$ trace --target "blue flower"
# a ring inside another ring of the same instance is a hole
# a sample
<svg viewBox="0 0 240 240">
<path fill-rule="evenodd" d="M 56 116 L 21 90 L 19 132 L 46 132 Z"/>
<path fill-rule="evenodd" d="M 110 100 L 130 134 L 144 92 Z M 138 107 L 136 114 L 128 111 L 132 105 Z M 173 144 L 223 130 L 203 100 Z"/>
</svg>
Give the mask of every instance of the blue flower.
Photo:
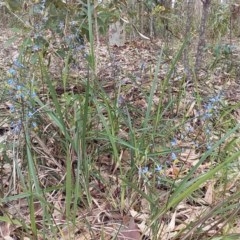
<svg viewBox="0 0 240 240">
<path fill-rule="evenodd" d="M 176 160 L 177 158 L 176 154 L 173 152 L 171 154 L 171 158 L 172 160 Z"/>
<path fill-rule="evenodd" d="M 212 148 L 212 144 L 211 143 L 207 143 L 206 147 L 208 151 L 209 150 Z"/>
<path fill-rule="evenodd" d="M 29 111 L 27 115 L 29 119 L 30 118 L 35 114 L 31 112 L 30 113 Z"/>
<path fill-rule="evenodd" d="M 63 30 L 64 28 L 64 23 L 62 22 L 60 22 L 59 25 L 60 30 Z"/>
<path fill-rule="evenodd" d="M 211 130 L 208 128 L 206 128 L 205 131 L 206 134 L 209 135 L 211 134 Z"/>
<path fill-rule="evenodd" d="M 10 104 L 9 109 L 12 114 L 15 110 L 15 107 L 12 105 L 11 106 Z"/>
<path fill-rule="evenodd" d="M 13 63 L 15 67 L 20 68 L 25 68 L 23 64 L 18 60 L 14 60 Z"/>
<path fill-rule="evenodd" d="M 207 112 L 203 115 L 202 119 L 205 120 L 209 119 L 214 115 L 212 113 L 208 112 Z"/>
<path fill-rule="evenodd" d="M 162 166 L 161 165 L 157 165 L 155 168 L 155 169 L 156 172 L 160 172 L 162 170 Z"/>
<path fill-rule="evenodd" d="M 12 76 L 14 76 L 18 73 L 17 72 L 15 69 L 11 68 L 8 70 L 8 74 Z"/>
<path fill-rule="evenodd" d="M 205 104 L 205 108 L 207 111 L 211 111 L 213 109 L 213 105 L 210 103 L 206 105 Z"/>
<path fill-rule="evenodd" d="M 144 174 L 148 173 L 148 169 L 149 171 L 148 167 L 144 167 L 139 169 L 139 174 Z"/>
<path fill-rule="evenodd" d="M 11 78 L 9 80 L 8 78 L 7 84 L 12 87 L 14 87 L 15 83 L 16 85 L 16 80 Z"/>
<path fill-rule="evenodd" d="M 21 85 L 17 85 L 16 88 L 17 92 L 18 91 L 24 90 L 23 89 Z"/>
<path fill-rule="evenodd" d="M 217 96 L 209 99 L 209 102 L 216 103 L 220 102 L 222 99 L 222 95 L 220 92 Z"/>
<path fill-rule="evenodd" d="M 39 45 L 34 45 L 33 47 L 32 45 L 32 51 L 34 52 L 36 52 L 42 49 L 41 48 Z"/>
<path fill-rule="evenodd" d="M 144 71 L 145 67 L 145 63 L 143 62 L 140 67 L 141 71 Z"/>
<path fill-rule="evenodd" d="M 30 94 L 29 94 L 31 98 L 35 98 L 37 95 L 35 91 L 34 91 Z"/>
<path fill-rule="evenodd" d="M 67 36 L 66 41 L 68 42 L 74 40 L 75 37 L 74 34 L 71 34 Z"/>
<path fill-rule="evenodd" d="M 118 99 L 118 105 L 120 106 L 124 104 L 125 100 L 121 94 Z"/>
<path fill-rule="evenodd" d="M 171 140 L 171 144 L 172 146 L 176 146 L 177 144 L 177 140 L 175 138 Z"/>
<path fill-rule="evenodd" d="M 72 21 L 71 20 L 70 25 L 73 26 L 77 25 L 78 22 L 76 21 Z"/>
<path fill-rule="evenodd" d="M 39 32 L 37 33 L 35 33 L 33 37 L 33 39 L 38 39 L 36 38 L 41 37 L 41 33 L 40 35 Z"/>
<path fill-rule="evenodd" d="M 185 129 L 188 133 L 194 132 L 194 128 L 192 126 L 188 125 L 187 126 L 186 124 Z"/>
<path fill-rule="evenodd" d="M 20 119 L 18 122 L 12 122 L 11 125 L 10 124 L 13 134 L 19 134 L 21 130 L 22 126 L 22 123 Z"/>
<path fill-rule="evenodd" d="M 38 127 L 36 122 L 32 122 L 32 126 L 33 130 L 37 130 L 38 128 Z"/>
</svg>

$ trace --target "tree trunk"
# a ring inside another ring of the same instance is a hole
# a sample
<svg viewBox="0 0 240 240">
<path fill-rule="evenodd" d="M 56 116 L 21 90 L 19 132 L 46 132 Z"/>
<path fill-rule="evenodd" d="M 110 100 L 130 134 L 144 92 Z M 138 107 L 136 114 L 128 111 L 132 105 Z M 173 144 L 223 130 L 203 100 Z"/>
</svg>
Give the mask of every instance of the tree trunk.
<svg viewBox="0 0 240 240">
<path fill-rule="evenodd" d="M 206 41 L 205 43 L 206 28 L 207 18 L 208 18 L 211 1 L 212 0 L 201 0 L 202 4 L 203 4 L 202 9 L 202 14 L 200 27 L 199 34 L 199 39 L 196 56 L 195 69 L 195 73 L 198 74 L 202 66 L 203 56 L 203 52 L 205 47 Z"/>
<path fill-rule="evenodd" d="M 109 42 L 110 46 L 115 46 L 113 45 L 119 46 L 123 46 L 125 43 L 126 38 L 125 23 L 123 21 L 119 20 L 117 22 L 113 23 L 109 26 Z"/>
<path fill-rule="evenodd" d="M 189 64 L 189 49 L 191 42 L 191 37 L 190 35 L 193 21 L 194 7 L 194 0 L 189 0 L 186 7 L 187 9 L 187 15 L 185 29 L 185 35 L 188 41 L 185 48 L 183 57 L 184 59 L 184 67 L 186 75 L 186 78 L 187 82 L 190 82 L 192 77 L 191 74 L 191 70 Z"/>
</svg>

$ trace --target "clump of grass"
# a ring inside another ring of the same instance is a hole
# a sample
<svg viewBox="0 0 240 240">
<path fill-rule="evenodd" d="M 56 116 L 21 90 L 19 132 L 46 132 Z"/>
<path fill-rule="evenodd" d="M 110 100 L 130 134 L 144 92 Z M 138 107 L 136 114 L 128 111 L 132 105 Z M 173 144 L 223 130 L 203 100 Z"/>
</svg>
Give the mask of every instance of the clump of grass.
<svg viewBox="0 0 240 240">
<path fill-rule="evenodd" d="M 173 73 L 181 59 L 186 42 L 182 43 L 161 84 L 158 83 L 158 74 L 164 57 L 160 51 L 149 93 L 140 87 L 144 107 L 140 109 L 123 97 L 124 93 L 121 83 L 110 96 L 95 76 L 95 67 L 93 31 L 90 27 L 90 46 L 87 61 L 90 74 L 84 79 L 78 79 L 83 89 L 77 92 L 67 90 L 67 86 L 71 84 L 69 74 L 70 65 L 69 59 L 74 49 L 70 49 L 64 57 L 65 66 L 61 75 L 61 83 L 63 87 L 63 94 L 59 94 L 44 56 L 44 47 L 30 53 L 23 50 L 6 74 L 6 87 L 9 97 L 14 96 L 9 107 L 12 125 L 11 130 L 12 144 L 5 144 L 5 161 L 11 161 L 12 174 L 10 183 L 3 189 L 3 212 L 2 221 L 13 226 L 17 229 L 14 234 L 19 237 L 26 237 L 49 239 L 75 239 L 77 235 L 90 239 L 104 239 L 115 238 L 122 233 L 124 227 L 131 227 L 127 219 L 131 217 L 139 224 L 141 234 L 152 239 L 219 239 L 223 236 L 231 236 L 239 211 L 238 201 L 239 193 L 233 189 L 230 183 L 239 181 L 238 171 L 235 170 L 240 153 L 237 137 L 239 126 L 232 120 L 226 125 L 226 113 L 222 94 L 201 100 L 195 99 L 189 103 L 185 97 L 188 91 L 182 87 L 176 95 L 171 91 L 175 83 L 171 81 Z M 42 97 L 39 85 L 44 87 L 46 95 Z M 88 19 L 91 26 L 90 5 L 88 7 Z M 161 94 L 155 104 L 153 100 L 157 93 Z M 27 40 L 21 48 L 26 49 Z M 23 214 L 23 203 L 27 206 Z M 181 102 L 187 102 L 184 109 Z"/>
</svg>

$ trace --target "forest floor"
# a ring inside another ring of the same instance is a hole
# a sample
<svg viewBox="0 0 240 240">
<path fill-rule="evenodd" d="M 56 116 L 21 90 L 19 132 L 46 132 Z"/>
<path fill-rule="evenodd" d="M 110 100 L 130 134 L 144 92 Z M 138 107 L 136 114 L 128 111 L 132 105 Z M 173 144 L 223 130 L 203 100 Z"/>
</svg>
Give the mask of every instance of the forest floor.
<svg viewBox="0 0 240 240">
<path fill-rule="evenodd" d="M 208 137 L 204 129 L 204 120 L 198 116 L 206 114 L 206 104 L 216 98 L 221 98 L 221 103 L 215 107 L 221 107 L 219 111 L 232 107 L 227 116 L 222 116 L 223 122 L 240 123 L 240 108 L 233 107 L 240 102 L 240 87 L 237 70 L 231 74 L 223 70 L 223 65 L 216 66 L 212 72 L 204 71 L 200 81 L 186 82 L 183 64 L 181 60 L 175 65 L 167 83 L 165 83 L 175 55 L 179 45 L 174 51 L 169 48 L 161 52 L 161 42 L 149 42 L 145 40 L 139 40 L 126 43 L 123 47 L 110 47 L 101 42 L 96 52 L 96 74 L 98 82 L 113 101 L 117 94 L 120 107 L 128 106 L 130 116 L 134 119 L 133 126 L 136 130 L 144 118 L 148 107 L 148 95 L 155 81 L 156 87 L 153 92 L 152 112 L 158 111 L 159 101 L 164 106 L 177 99 L 181 99 L 176 105 L 171 107 L 171 111 L 166 110 L 162 116 L 165 121 L 169 120 L 168 127 L 180 126 L 182 117 L 189 118 L 178 131 L 178 135 L 168 137 L 177 139 L 175 144 L 183 150 L 169 163 L 173 152 L 165 156 L 157 156 L 160 162 L 168 162 L 168 165 L 163 174 L 170 179 L 174 180 L 185 175 L 193 167 L 198 163 L 202 155 L 208 148 L 206 144 Z M 237 191 L 236 185 L 240 180 L 239 174 L 232 172 L 232 184 L 228 184 L 225 188 L 216 190 L 217 178 L 202 184 L 202 197 L 186 201 L 179 205 L 175 213 L 169 214 L 168 219 L 163 220 L 162 239 L 170 239 L 165 237 L 182 230 L 188 223 L 196 221 L 202 212 L 211 211 L 213 205 L 220 201 L 224 194 L 228 195 Z M 95 206 L 91 210 L 83 209 L 79 215 L 79 222 L 84 214 L 89 223 L 94 227 L 96 232 L 101 232 L 102 226 L 106 230 L 105 234 L 111 239 L 112 235 L 108 229 L 114 229 L 116 223 L 122 222 L 134 231 L 143 232 L 147 224 L 148 211 L 143 209 L 146 203 L 143 199 L 140 204 L 130 205 L 128 212 L 124 211 L 125 216 L 119 212 L 115 212 L 111 202 L 104 192 L 100 195 L 92 191 Z M 0 76 L 3 87 L 7 77 L 8 69 L 12 66 L 19 53 L 19 45 L 22 40 L 21 34 L 13 33 L 7 29 L 1 29 L 0 44 Z M 80 94 L 85 91 L 80 80 L 86 79 L 89 74 L 83 51 L 74 57 L 79 61 L 70 69 L 68 87 L 69 91 Z M 12 155 L 12 150 L 8 150 L 8 159 L 2 152 L 1 159 L 2 163 L 1 188 L 1 195 L 5 197 L 21 194 L 21 187 L 16 187 L 13 192 L 9 188 L 12 177 L 13 165 L 9 159 Z M 0 132 L 1 143 L 9 142 L 16 138 L 11 136 L 10 125 L 11 114 L 9 108 L 13 103 L 11 97 L 3 98 L 0 107 L 2 114 Z M 111 164 L 109 152 L 104 152 L 96 158 L 96 164 L 102 172 L 106 182 L 111 182 L 115 178 L 117 166 Z M 21 216 L 27 223 L 31 222 L 26 200 L 22 198 L 8 203 L 3 211 L 10 213 L 13 218 Z M 65 91 L 60 80 L 64 61 L 57 57 L 53 57 L 50 66 L 50 72 L 59 96 Z M 2 236 L 14 236 L 18 229 L 18 224 L 2 224 Z M 218 162 L 206 161 L 198 167 L 196 174 L 201 175 Z M 131 153 L 128 149 L 122 149 L 121 156 L 123 162 L 129 162 Z M 84 228 L 77 239 L 92 239 L 92 235 Z M 118 135 L 125 139 L 128 134 L 127 127 L 121 126 Z M 231 232 L 240 234 L 240 220 Z M 218 132 L 212 132 L 211 139 L 219 140 Z M 56 208 L 61 207 L 57 199 L 52 199 Z M 161 54 L 161 62 L 156 76 L 156 67 Z M 111 193 L 117 194 L 117 186 L 112 186 Z M 59 219 L 59 214 L 54 211 L 53 216 Z M 49 150 L 54 154 L 53 146 L 49 146 Z M 162 88 L 163 84 L 168 84 L 168 89 Z M 221 123 L 216 118 L 213 124 Z M 164 188 L 159 187 L 159 191 L 164 193 Z M 211 229 L 211 216 L 208 220 Z M 47 172 L 43 172 L 38 174 L 44 176 Z M 42 87 L 38 94 L 43 94 Z M 97 185 L 93 180 L 92 185 Z M 220 124 L 219 129 L 224 127 Z M 196 99 L 197 94 L 200 100 Z M 163 142 L 159 140 L 159 145 Z"/>
</svg>

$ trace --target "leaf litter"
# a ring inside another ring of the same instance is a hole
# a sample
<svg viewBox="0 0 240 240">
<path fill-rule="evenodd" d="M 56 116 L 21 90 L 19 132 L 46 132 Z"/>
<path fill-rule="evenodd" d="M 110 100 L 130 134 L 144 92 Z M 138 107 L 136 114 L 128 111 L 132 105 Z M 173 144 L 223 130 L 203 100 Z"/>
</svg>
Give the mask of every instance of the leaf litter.
<svg viewBox="0 0 240 240">
<path fill-rule="evenodd" d="M 131 149 L 121 149 L 119 156 L 123 166 L 114 163 L 112 156 L 104 147 L 104 142 L 98 142 L 101 151 L 95 159 L 101 180 L 97 179 L 92 180 L 90 190 L 93 200 L 93 208 L 89 209 L 80 208 L 76 218 L 77 226 L 66 225 L 66 220 L 63 215 L 65 195 L 61 192 L 46 195 L 49 202 L 53 203 L 53 209 L 52 216 L 61 233 L 61 239 L 69 239 L 70 235 L 76 239 L 100 239 L 100 235 L 107 239 L 113 239 L 116 235 L 118 240 L 131 239 L 135 240 L 145 238 L 151 239 L 153 233 L 147 228 L 150 214 L 149 203 L 145 198 L 139 200 L 139 196 L 134 194 L 125 200 L 129 208 L 119 211 L 120 185 L 124 183 L 118 177 L 120 168 L 128 171 L 131 158 Z M 144 118 L 148 103 L 147 95 L 150 90 L 154 75 L 158 56 L 160 52 L 160 46 L 148 41 L 139 40 L 127 43 L 122 47 L 108 47 L 102 42 L 98 49 L 98 55 L 97 76 L 99 83 L 107 93 L 112 100 L 115 96 L 116 89 L 120 89 L 119 106 L 126 109 L 131 117 L 135 128 L 139 126 Z M 165 111 L 163 118 L 172 120 L 172 124 L 181 125 L 178 119 L 178 114 L 191 120 L 177 132 L 177 139 L 176 148 L 182 149 L 174 161 L 169 161 L 170 156 L 165 159 L 159 154 L 159 160 L 165 162 L 168 167 L 158 174 L 174 181 L 182 179 L 192 167 L 197 164 L 202 154 L 207 149 L 204 145 L 208 138 L 215 138 L 204 133 L 205 122 L 201 116 L 204 116 L 206 109 L 195 101 L 195 87 L 184 82 L 184 68 L 179 62 L 170 80 L 171 92 L 163 93 L 159 87 L 164 80 L 168 72 L 172 57 L 166 55 L 158 73 L 157 89 L 154 94 L 152 112 L 156 112 L 159 103 L 161 94 L 164 94 L 163 105 L 169 103 L 169 98 L 177 98 L 182 87 L 186 88 L 185 97 L 173 108 L 173 112 Z M 236 192 L 235 186 L 239 183 L 239 175 L 233 172 L 230 176 L 233 183 L 222 189 L 218 182 L 218 178 L 205 183 L 194 199 L 182 201 L 174 210 L 164 217 L 160 223 L 158 239 L 175 239 L 179 231 L 184 231 L 186 225 L 197 221 L 203 216 L 209 216 L 208 224 L 203 224 L 211 237 L 218 231 L 211 228 L 216 223 L 219 228 L 224 224 L 206 214 L 211 209 L 211 205 L 220 200 L 217 191 L 221 191 L 223 195 L 228 195 L 230 191 Z M 39 167 L 39 179 L 43 186 L 47 188 L 53 185 L 61 185 L 64 178 L 65 167 L 59 154 L 61 150 L 57 148 L 55 140 L 51 139 L 40 139 L 34 132 L 32 136 L 35 141 L 35 151 L 44 158 L 45 163 Z M 223 73 L 217 76 L 212 75 L 206 83 L 206 87 L 200 85 L 198 90 L 207 99 L 216 94 L 219 90 L 215 87 L 221 85 L 220 89 L 225 91 L 225 101 L 234 105 L 239 99 L 239 85 L 233 85 L 233 79 Z M 10 151 L 5 153 L 1 151 L 2 173 L 1 182 L 3 183 L 2 194 L 7 195 L 21 193 L 20 186 L 15 186 L 15 190 L 11 192 L 9 180 L 14 182 L 11 173 L 17 169 L 5 161 L 5 155 L 9 159 L 13 159 L 17 156 Z M 13 200 L 0 207 L 10 214 L 11 219 L 20 219 L 30 225 L 29 209 L 24 197 Z M 83 67 L 74 68 L 70 71 L 71 85 L 69 90 L 77 94 L 84 92 L 84 87 L 74 84 L 77 78 L 84 78 L 87 74 L 85 63 L 80 61 L 79 65 Z M 0 67 L 2 76 L 17 53 L 16 47 L 6 45 L 0 52 Z M 5 239 L 14 239 L 10 237 L 25 225 L 20 221 L 18 226 L 9 220 L 1 222 L 1 236 Z M 59 59 L 53 59 L 50 68 L 51 74 L 56 81 L 61 77 L 57 68 Z M 169 190 L 168 186 L 163 187 L 160 183 L 157 189 L 162 196 L 160 204 L 167 201 Z M 212 166 L 215 162 L 206 161 L 197 169 L 196 176 L 202 174 Z M 129 136 L 127 127 L 122 125 L 118 131 L 118 138 L 127 141 Z M 1 126 L 5 133 L 0 136 L 11 140 L 10 126 L 4 122 Z M 154 177 L 152 173 L 148 173 L 142 183 L 142 190 L 148 192 L 144 185 Z M 10 102 L 1 102 L 1 108 L 5 111 L 7 117 Z M 9 38 L 9 32 L 5 31 L 0 40 L 2 44 Z M 40 220 L 42 213 L 39 207 L 39 202 L 35 202 L 36 212 Z M 239 122 L 239 113 L 235 110 L 231 118 Z M 64 92 L 60 86 L 56 86 L 56 90 L 60 97 Z M 15 164 L 19 164 L 18 169 L 22 167 L 22 159 L 15 159 Z M 91 225 L 91 231 L 86 226 L 86 222 Z M 103 129 L 99 124 L 96 128 Z M 161 140 L 156 142 L 161 146 Z M 6 142 L 5 138 L 0 142 Z M 57 176 L 64 174 L 61 178 Z"/>
</svg>

